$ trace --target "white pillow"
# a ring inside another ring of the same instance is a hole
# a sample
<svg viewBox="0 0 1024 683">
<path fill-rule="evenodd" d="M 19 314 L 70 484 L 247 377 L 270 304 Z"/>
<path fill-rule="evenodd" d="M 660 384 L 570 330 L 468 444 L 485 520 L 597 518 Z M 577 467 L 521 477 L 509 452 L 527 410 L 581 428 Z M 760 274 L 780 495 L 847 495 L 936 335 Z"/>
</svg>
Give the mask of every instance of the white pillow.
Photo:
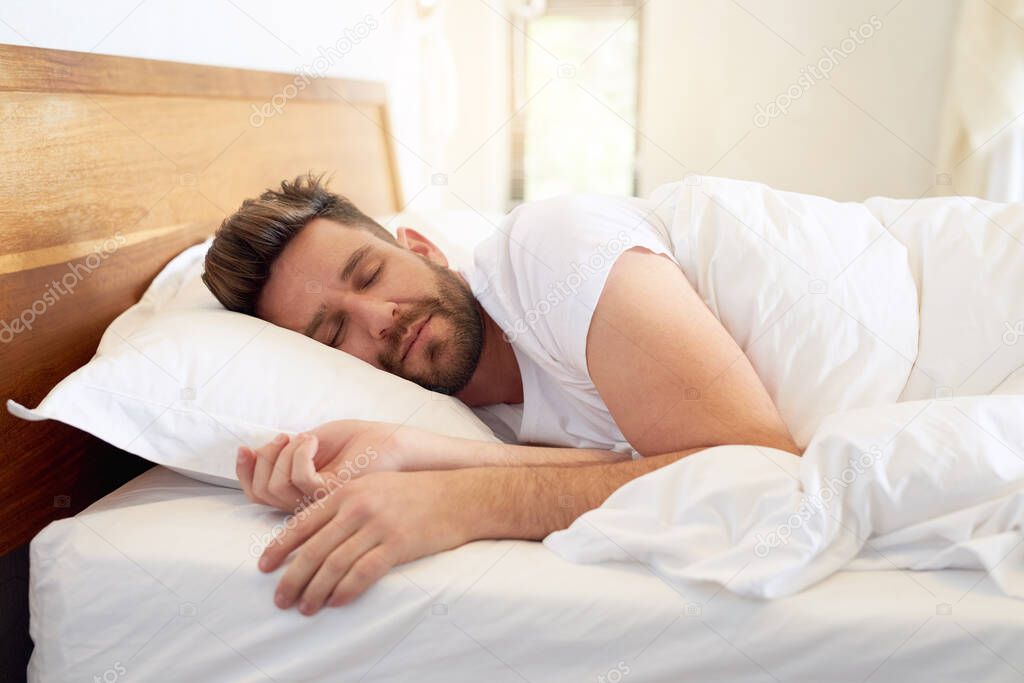
<svg viewBox="0 0 1024 683">
<path fill-rule="evenodd" d="M 13 415 L 29 420 L 56 419 L 90 433 L 122 449 L 201 481 L 236 487 L 235 460 L 238 445 L 260 446 L 280 432 L 297 433 L 335 419 L 360 419 L 399 423 L 466 438 L 496 442 L 493 433 L 459 400 L 427 390 L 305 336 L 250 316 L 225 310 L 199 278 L 212 238 L 179 254 L 156 277 L 140 301 L 117 317 L 106 330 L 93 359 L 60 382 L 33 411 L 9 399 L 6 406 Z"/>
<path fill-rule="evenodd" d="M 445 254 L 449 263 L 449 267 L 457 270 L 466 269 L 472 266 L 475 247 L 497 229 L 504 219 L 504 215 L 496 212 L 481 212 L 465 209 L 431 209 L 409 208 L 398 214 L 378 217 L 378 222 L 392 233 L 396 232 L 399 227 L 406 226 L 413 227 L 433 241 Z"/>
</svg>

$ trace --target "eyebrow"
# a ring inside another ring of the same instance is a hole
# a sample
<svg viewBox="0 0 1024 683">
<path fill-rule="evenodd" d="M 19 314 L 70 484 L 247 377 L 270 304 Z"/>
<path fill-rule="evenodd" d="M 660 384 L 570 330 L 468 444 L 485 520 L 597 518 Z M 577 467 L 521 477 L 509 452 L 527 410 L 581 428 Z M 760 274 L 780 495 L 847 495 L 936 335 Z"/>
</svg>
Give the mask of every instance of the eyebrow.
<svg viewBox="0 0 1024 683">
<path fill-rule="evenodd" d="M 348 280 L 366 254 L 370 251 L 372 245 L 365 245 L 352 253 L 342 271 L 340 276 L 342 280 Z"/>
<path fill-rule="evenodd" d="M 340 274 L 341 280 L 348 280 L 359 265 L 362 260 L 371 250 L 371 245 L 365 245 L 351 254 L 346 264 Z M 315 335 L 323 321 L 326 315 L 326 304 L 322 302 L 318 309 L 304 331 L 305 335 L 315 339 Z"/>
</svg>

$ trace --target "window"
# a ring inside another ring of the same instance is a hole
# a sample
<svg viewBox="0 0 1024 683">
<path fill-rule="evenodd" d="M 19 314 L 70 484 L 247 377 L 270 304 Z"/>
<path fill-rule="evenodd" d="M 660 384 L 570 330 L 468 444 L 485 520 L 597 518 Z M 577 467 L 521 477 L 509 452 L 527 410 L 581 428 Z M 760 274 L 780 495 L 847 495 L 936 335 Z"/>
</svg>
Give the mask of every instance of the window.
<svg viewBox="0 0 1024 683">
<path fill-rule="evenodd" d="M 543 14 L 514 20 L 512 31 L 513 109 L 510 198 L 514 204 L 574 191 L 590 191 L 611 194 L 634 195 L 636 188 L 636 169 L 640 15 L 637 0 L 548 0 Z"/>
</svg>

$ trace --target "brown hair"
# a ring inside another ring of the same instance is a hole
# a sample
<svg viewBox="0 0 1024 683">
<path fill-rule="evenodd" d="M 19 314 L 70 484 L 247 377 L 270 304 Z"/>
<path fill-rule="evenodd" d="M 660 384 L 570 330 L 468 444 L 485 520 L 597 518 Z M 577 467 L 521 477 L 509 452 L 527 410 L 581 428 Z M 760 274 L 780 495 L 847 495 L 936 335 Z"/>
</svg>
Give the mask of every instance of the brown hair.
<svg viewBox="0 0 1024 683">
<path fill-rule="evenodd" d="M 363 229 L 386 241 L 396 242 L 391 234 L 347 199 L 326 189 L 323 177 L 311 174 L 280 183 L 280 190 L 268 189 L 256 199 L 246 199 L 237 211 L 222 222 L 206 255 L 202 280 L 224 307 L 230 310 L 255 315 L 256 303 L 269 276 L 271 265 L 294 236 L 311 220 L 318 217 L 328 218 L 349 227 Z"/>
</svg>

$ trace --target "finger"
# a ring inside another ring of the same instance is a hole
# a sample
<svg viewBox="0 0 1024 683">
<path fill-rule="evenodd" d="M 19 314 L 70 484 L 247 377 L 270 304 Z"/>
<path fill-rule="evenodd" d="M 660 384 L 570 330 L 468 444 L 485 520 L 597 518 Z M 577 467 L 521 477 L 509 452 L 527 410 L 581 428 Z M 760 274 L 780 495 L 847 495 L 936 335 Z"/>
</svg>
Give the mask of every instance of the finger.
<svg viewBox="0 0 1024 683">
<path fill-rule="evenodd" d="M 344 543 L 359 530 L 362 522 L 340 509 L 335 515 L 304 543 L 296 556 L 289 565 L 278 585 L 275 601 L 279 607 L 286 608 L 294 603 L 326 559 L 333 551 Z"/>
<path fill-rule="evenodd" d="M 304 434 L 299 434 L 288 443 L 281 451 L 277 457 L 267 484 L 267 490 L 277 507 L 287 510 L 294 510 L 296 506 L 301 504 L 302 492 L 293 485 L 291 478 L 292 463 L 295 453 L 305 447 L 307 439 Z"/>
<path fill-rule="evenodd" d="M 374 423 L 361 420 L 336 420 L 319 425 L 308 432 L 317 437 L 319 444 L 318 452 L 314 459 L 315 468 L 321 472 L 333 459 L 334 455 L 344 450 L 352 438 L 366 430 L 366 429 Z"/>
<path fill-rule="evenodd" d="M 324 478 L 317 471 L 315 464 L 315 459 L 318 452 L 318 440 L 315 435 L 310 434 L 306 443 L 297 450 L 291 462 L 291 480 L 294 486 L 298 488 L 304 496 L 310 498 L 315 497 L 318 490 L 323 490 L 326 485 Z"/>
<path fill-rule="evenodd" d="M 256 464 L 253 479 L 253 492 L 264 502 L 270 502 L 270 497 L 267 490 L 267 486 L 273 466 L 280 451 L 289 441 L 289 435 L 282 433 L 277 435 L 274 439 L 263 446 L 256 451 Z"/>
<path fill-rule="evenodd" d="M 377 545 L 357 560 L 334 589 L 328 600 L 328 606 L 336 607 L 349 603 L 364 592 L 388 572 L 393 565 L 382 545 Z"/>
<path fill-rule="evenodd" d="M 265 572 L 273 571 L 280 566 L 292 551 L 301 546 L 330 522 L 335 519 L 336 511 L 332 505 L 315 505 L 307 507 L 292 515 L 288 522 L 296 519 L 296 523 L 284 524 L 284 530 L 278 534 L 268 543 L 263 552 L 258 563 L 259 568 Z"/>
<path fill-rule="evenodd" d="M 356 562 L 378 544 L 379 537 L 370 533 L 364 526 L 350 538 L 331 551 L 325 558 L 301 593 L 299 600 L 299 611 L 306 615 L 315 614 L 323 605 L 340 581 L 345 577 Z"/>
<path fill-rule="evenodd" d="M 243 491 L 247 497 L 254 502 L 260 502 L 255 497 L 252 490 L 252 481 L 255 464 L 255 457 L 251 449 L 243 445 L 239 447 L 237 454 L 236 473 Z"/>
</svg>

